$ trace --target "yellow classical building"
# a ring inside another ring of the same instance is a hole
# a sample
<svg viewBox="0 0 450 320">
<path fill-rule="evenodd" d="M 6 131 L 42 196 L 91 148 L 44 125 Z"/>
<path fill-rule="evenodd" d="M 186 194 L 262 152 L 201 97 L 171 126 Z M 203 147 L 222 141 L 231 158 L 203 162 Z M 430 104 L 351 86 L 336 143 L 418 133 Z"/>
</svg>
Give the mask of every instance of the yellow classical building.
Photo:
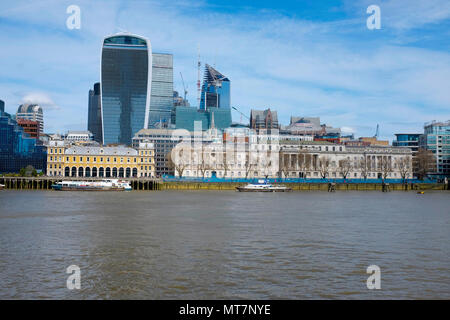
<svg viewBox="0 0 450 320">
<path fill-rule="evenodd" d="M 47 147 L 47 176 L 54 176 L 79 177 L 121 177 L 125 178 L 130 177 L 155 177 L 154 145 L 151 143 L 140 143 L 138 148 L 134 148 L 123 146 L 94 146 L 68 145 L 63 141 L 49 141 Z"/>
</svg>

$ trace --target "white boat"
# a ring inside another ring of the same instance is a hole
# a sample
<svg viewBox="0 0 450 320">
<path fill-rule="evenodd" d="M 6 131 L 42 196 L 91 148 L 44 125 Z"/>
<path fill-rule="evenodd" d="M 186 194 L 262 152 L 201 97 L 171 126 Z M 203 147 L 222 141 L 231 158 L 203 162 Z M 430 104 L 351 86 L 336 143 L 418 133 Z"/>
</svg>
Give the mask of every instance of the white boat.
<svg viewBox="0 0 450 320">
<path fill-rule="evenodd" d="M 236 187 L 236 189 L 240 192 L 287 192 L 292 190 L 292 189 L 283 185 L 270 184 L 263 180 L 259 180 L 257 184 L 247 184 L 246 186 L 240 187 Z"/>
<path fill-rule="evenodd" d="M 105 179 L 100 181 L 66 181 L 58 182 L 52 185 L 52 189 L 60 191 L 128 191 L 133 190 L 127 181 L 115 179 Z"/>
</svg>

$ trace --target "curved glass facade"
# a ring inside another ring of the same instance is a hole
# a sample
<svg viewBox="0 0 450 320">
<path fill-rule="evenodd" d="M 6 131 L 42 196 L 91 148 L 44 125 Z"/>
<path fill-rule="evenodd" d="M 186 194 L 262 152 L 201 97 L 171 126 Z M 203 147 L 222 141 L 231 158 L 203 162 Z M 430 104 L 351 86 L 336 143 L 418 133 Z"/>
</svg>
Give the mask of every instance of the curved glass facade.
<svg viewBox="0 0 450 320">
<path fill-rule="evenodd" d="M 121 144 L 130 145 L 133 137 L 136 132 L 145 127 L 146 113 L 150 99 L 147 95 L 150 89 L 149 66 L 151 67 L 151 49 L 145 40 L 134 36 L 123 35 L 109 37 L 104 40 L 102 51 L 101 74 L 101 98 L 103 137 L 103 144 Z"/>
</svg>

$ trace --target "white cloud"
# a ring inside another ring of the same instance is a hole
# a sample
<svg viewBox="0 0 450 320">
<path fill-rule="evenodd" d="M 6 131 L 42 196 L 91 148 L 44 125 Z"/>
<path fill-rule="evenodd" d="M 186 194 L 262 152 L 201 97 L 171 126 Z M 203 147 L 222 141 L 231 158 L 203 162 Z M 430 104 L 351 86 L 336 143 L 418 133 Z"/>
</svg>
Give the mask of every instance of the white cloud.
<svg viewBox="0 0 450 320">
<path fill-rule="evenodd" d="M 44 110 L 55 109 L 60 109 L 60 107 L 56 105 L 54 101 L 45 93 L 39 92 L 33 92 L 26 94 L 21 100 L 22 103 L 37 104 L 43 108 Z"/>
</svg>

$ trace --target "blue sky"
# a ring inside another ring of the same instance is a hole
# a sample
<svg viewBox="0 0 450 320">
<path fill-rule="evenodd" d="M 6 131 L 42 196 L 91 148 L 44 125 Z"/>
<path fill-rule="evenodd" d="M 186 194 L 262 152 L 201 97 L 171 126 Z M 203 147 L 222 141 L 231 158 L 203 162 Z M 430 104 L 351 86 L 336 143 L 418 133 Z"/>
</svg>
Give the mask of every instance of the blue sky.
<svg viewBox="0 0 450 320">
<path fill-rule="evenodd" d="M 372 136 L 379 123 L 381 138 L 392 140 L 394 132 L 422 132 L 425 121 L 450 119 L 450 0 L 389 0 L 271 1 L 205 0 L 141 1 L 56 0 L 0 2 L 0 99 L 5 100 L 7 112 L 14 113 L 21 102 L 38 102 L 44 107 L 47 133 L 87 128 L 88 90 L 99 80 L 101 43 L 104 36 L 124 30 L 149 37 L 154 51 L 174 54 L 174 87 L 182 93 L 180 71 L 187 83 L 188 98 L 192 105 L 196 105 L 197 51 L 199 46 L 202 61 L 213 65 L 232 80 L 232 104 L 248 114 L 251 108 L 270 108 L 278 111 L 281 122 L 287 125 L 290 116 L 320 116 L 324 122 L 360 136 Z M 73 3 L 81 8 L 81 30 L 69 30 L 66 26 L 66 8 Z M 371 3 L 381 7 L 381 30 L 368 30 L 366 26 L 367 8 Z M 233 121 L 241 121 L 240 115 L 234 112 Z"/>
</svg>

